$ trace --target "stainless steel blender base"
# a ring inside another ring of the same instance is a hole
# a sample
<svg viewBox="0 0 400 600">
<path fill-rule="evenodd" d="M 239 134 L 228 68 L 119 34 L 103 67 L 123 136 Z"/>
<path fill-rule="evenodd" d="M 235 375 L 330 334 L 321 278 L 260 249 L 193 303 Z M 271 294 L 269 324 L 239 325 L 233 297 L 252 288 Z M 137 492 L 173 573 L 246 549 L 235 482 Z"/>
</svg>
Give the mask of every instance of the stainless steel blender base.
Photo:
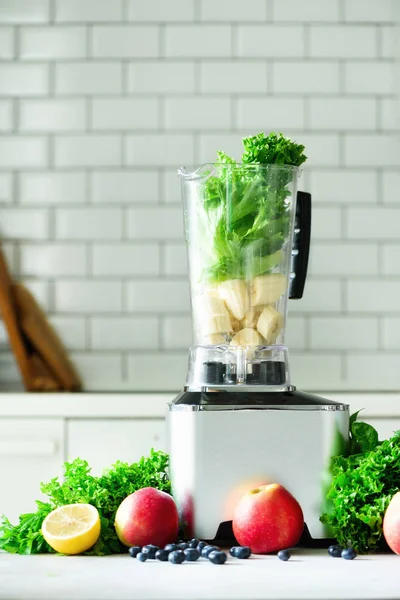
<svg viewBox="0 0 400 600">
<path fill-rule="evenodd" d="M 329 536 L 318 517 L 326 508 L 325 498 L 330 479 L 329 468 L 331 456 L 342 453 L 348 440 L 348 406 L 323 400 L 300 392 L 266 393 L 262 395 L 268 404 L 257 404 L 255 395 L 248 393 L 243 405 L 236 392 L 234 404 L 217 403 L 217 398 L 224 398 L 224 392 L 205 393 L 199 392 L 195 396 L 211 398 L 211 402 L 182 403 L 182 394 L 171 406 L 168 414 L 170 465 L 173 493 L 187 534 L 208 540 L 214 539 L 221 523 L 232 520 L 235 505 L 243 493 L 262 484 L 277 482 L 287 488 L 299 502 L 303 510 L 305 522 L 312 538 L 325 538 Z"/>
</svg>

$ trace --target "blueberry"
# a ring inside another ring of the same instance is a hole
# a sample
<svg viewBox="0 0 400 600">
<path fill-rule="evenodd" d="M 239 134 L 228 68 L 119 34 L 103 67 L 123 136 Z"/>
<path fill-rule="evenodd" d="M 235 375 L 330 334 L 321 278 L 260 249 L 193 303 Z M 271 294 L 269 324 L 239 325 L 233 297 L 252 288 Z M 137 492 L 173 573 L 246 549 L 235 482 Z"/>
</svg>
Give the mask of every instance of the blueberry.
<svg viewBox="0 0 400 600">
<path fill-rule="evenodd" d="M 167 550 L 163 549 L 160 549 L 156 551 L 155 556 L 156 559 L 163 562 L 168 561 L 169 552 Z"/>
<path fill-rule="evenodd" d="M 189 548 L 184 550 L 184 554 L 187 561 L 193 562 L 197 560 L 200 556 L 200 552 L 195 548 Z"/>
<path fill-rule="evenodd" d="M 149 544 L 142 547 L 142 553 L 146 553 L 149 559 L 155 559 L 155 555 L 159 547 L 151 544 Z"/>
<path fill-rule="evenodd" d="M 350 547 L 342 550 L 341 555 L 342 558 L 346 560 L 352 560 L 356 558 L 357 554 L 353 548 L 351 547 Z"/>
<path fill-rule="evenodd" d="M 168 556 L 168 561 L 172 563 L 173 564 L 180 564 L 184 562 L 185 560 L 185 555 L 183 551 L 181 550 L 177 550 L 170 552 Z"/>
<path fill-rule="evenodd" d="M 287 550 L 280 550 L 277 555 L 280 560 L 285 561 L 289 560 L 290 556 L 291 556 L 289 551 Z"/>
<path fill-rule="evenodd" d="M 135 558 L 140 551 L 141 553 L 141 547 L 137 546 L 133 546 L 129 548 L 128 552 L 131 557 Z"/>
<path fill-rule="evenodd" d="M 188 548 L 189 546 L 189 544 L 185 542 L 182 542 L 178 544 L 178 548 L 182 550 L 184 550 Z"/>
<path fill-rule="evenodd" d="M 194 538 L 188 543 L 188 547 L 194 549 L 192 548 L 197 548 L 198 544 L 199 544 L 199 540 L 195 538 Z"/>
<path fill-rule="evenodd" d="M 139 552 L 136 557 L 140 562 L 144 562 L 148 560 L 148 554 L 143 552 Z"/>
<path fill-rule="evenodd" d="M 218 550 L 212 550 L 207 558 L 214 564 L 223 564 L 227 561 L 227 556 L 225 552 Z"/>
<path fill-rule="evenodd" d="M 339 545 L 331 545 L 330 547 L 329 545 L 328 551 L 329 555 L 333 557 L 341 557 L 341 552 L 342 554 L 343 547 Z"/>
<path fill-rule="evenodd" d="M 171 552 L 179 549 L 177 544 L 172 543 L 168 543 L 164 548 L 165 551 Z"/>
<path fill-rule="evenodd" d="M 207 543 L 203 541 L 200 541 L 197 546 L 198 551 L 201 553 L 202 549 L 206 546 L 207 546 Z"/>
<path fill-rule="evenodd" d="M 215 550 L 220 550 L 220 548 L 216 546 L 212 545 L 205 545 L 201 551 L 201 556 L 207 559 L 210 553 L 211 552 Z"/>
<path fill-rule="evenodd" d="M 236 558 L 241 559 L 248 559 L 251 555 L 251 551 L 250 547 L 244 546 L 242 547 L 237 547 L 236 551 L 234 555 Z"/>
</svg>

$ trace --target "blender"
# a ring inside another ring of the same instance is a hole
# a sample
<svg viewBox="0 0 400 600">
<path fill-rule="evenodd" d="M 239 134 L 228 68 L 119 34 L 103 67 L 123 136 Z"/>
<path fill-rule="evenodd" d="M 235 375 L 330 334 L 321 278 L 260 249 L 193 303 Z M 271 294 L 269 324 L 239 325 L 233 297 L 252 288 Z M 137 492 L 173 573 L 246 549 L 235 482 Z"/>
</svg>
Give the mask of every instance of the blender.
<svg viewBox="0 0 400 600">
<path fill-rule="evenodd" d="M 283 165 L 209 163 L 190 173 L 183 166 L 178 172 L 181 178 L 189 272 L 194 343 L 189 352 L 187 379 L 183 391 L 169 404 L 168 417 L 171 487 L 186 535 L 210 541 L 228 540 L 233 536 L 231 525 L 235 506 L 244 493 L 263 484 L 280 483 L 292 493 L 303 509 L 306 533 L 315 540 L 330 537 L 318 516 L 330 508 L 325 502 L 331 457 L 344 452 L 348 440 L 349 406 L 298 391 L 291 381 L 288 354 L 285 338 L 288 298 L 298 299 L 302 297 L 307 271 L 311 223 L 311 195 L 297 190 L 298 167 Z"/>
</svg>

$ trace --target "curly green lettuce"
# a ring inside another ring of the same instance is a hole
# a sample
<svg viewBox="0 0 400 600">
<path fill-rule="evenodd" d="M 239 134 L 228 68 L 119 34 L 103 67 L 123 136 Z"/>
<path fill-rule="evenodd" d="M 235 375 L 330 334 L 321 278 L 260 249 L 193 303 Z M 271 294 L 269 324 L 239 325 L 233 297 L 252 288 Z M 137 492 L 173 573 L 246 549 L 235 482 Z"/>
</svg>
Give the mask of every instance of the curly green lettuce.
<svg viewBox="0 0 400 600">
<path fill-rule="evenodd" d="M 154 487 L 171 494 L 171 487 L 167 473 L 168 455 L 161 451 L 151 450 L 150 455 L 142 458 L 136 463 L 130 464 L 119 461 L 97 478 L 91 474 L 91 469 L 86 461 L 79 458 L 64 464 L 64 478 L 60 481 L 57 477 L 41 485 L 41 491 L 49 497 L 47 502 L 36 501 L 37 511 L 33 513 L 21 514 L 17 525 L 13 525 L 4 515 L 0 520 L 0 549 L 11 553 L 26 554 L 49 553 L 54 551 L 45 541 L 41 532 L 42 523 L 47 515 L 57 507 L 75 503 L 86 503 L 95 506 L 99 512 L 101 524 L 101 535 L 94 547 L 85 554 L 104 555 L 124 552 L 124 548 L 117 537 L 114 526 L 115 513 L 126 496 L 144 487 Z"/>
<path fill-rule="evenodd" d="M 382 527 L 383 517 L 391 499 L 400 487 L 400 431 L 395 432 L 391 439 L 379 442 L 376 430 L 369 424 L 356 421 L 357 413 L 350 419 L 350 455 L 333 457 L 331 472 L 332 480 L 327 497 L 331 507 L 330 511 L 321 516 L 321 521 L 329 527 L 340 544 L 345 545 L 351 544 L 359 553 L 385 549 L 385 544 Z"/>
<path fill-rule="evenodd" d="M 290 169 L 265 170 L 256 166 L 274 165 L 299 167 L 306 159 L 303 146 L 280 134 L 271 133 L 267 136 L 261 133 L 243 139 L 244 150 L 241 165 L 223 152 L 217 152 L 218 177 L 210 176 L 205 184 L 199 221 L 203 227 L 204 250 L 208 267 L 202 277 L 209 282 L 219 282 L 230 279 L 254 277 L 268 271 L 278 264 L 282 258 L 281 251 L 288 237 L 290 226 L 290 204 L 287 200 L 291 193 L 287 186 L 292 180 L 293 175 Z M 248 169 L 252 164 L 255 169 Z"/>
</svg>

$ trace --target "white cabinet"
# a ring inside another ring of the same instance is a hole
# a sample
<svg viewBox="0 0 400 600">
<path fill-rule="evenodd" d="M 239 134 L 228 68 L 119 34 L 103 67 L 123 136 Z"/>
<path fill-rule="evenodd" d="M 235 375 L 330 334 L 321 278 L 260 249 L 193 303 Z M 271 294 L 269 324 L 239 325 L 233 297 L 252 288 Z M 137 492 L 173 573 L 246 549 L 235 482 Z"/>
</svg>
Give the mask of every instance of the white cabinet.
<svg viewBox="0 0 400 600">
<path fill-rule="evenodd" d="M 157 450 L 164 450 L 166 445 L 165 432 L 165 419 L 70 419 L 67 423 L 68 453 L 69 460 L 79 457 L 88 461 L 94 475 L 100 475 L 103 469 L 119 460 L 131 463 L 136 461 L 142 457 L 148 455 L 152 447 Z"/>
<path fill-rule="evenodd" d="M 61 473 L 64 460 L 64 421 L 60 419 L 19 419 L 0 418 L 0 514 L 4 513 L 12 522 L 17 522 L 19 514 L 36 510 L 35 499 L 45 499 L 40 492 L 40 482 L 46 482 Z"/>
<path fill-rule="evenodd" d="M 158 397 L 124 395 L 58 394 L 52 395 L 22 394 L 17 397 L 10 395 L 0 401 L 0 513 L 6 514 L 12 521 L 16 521 L 19 514 L 35 510 L 35 500 L 43 498 L 40 492 L 40 482 L 62 475 L 63 462 L 79 457 L 88 460 L 94 475 L 100 475 L 103 469 L 118 461 L 134 462 L 148 454 L 151 448 L 167 450 L 165 415 L 165 405 L 171 398 L 166 396 Z M 352 412 L 365 407 L 365 412 L 360 413 L 360 419 L 371 423 L 378 431 L 380 439 L 389 438 L 400 426 L 400 395 L 389 399 L 385 396 L 369 398 L 365 395 L 349 395 L 345 398 L 335 396 L 334 400 L 345 401 L 351 404 Z"/>
</svg>

